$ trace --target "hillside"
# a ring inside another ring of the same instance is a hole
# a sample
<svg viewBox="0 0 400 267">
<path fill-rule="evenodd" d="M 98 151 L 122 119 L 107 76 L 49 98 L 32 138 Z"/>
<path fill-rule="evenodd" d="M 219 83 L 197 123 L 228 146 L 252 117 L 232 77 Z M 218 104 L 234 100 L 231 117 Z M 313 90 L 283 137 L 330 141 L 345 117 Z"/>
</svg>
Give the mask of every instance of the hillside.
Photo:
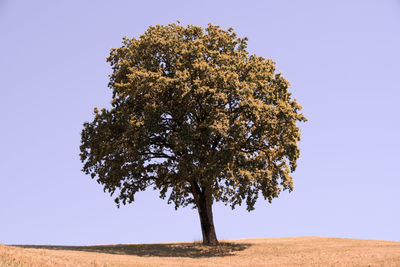
<svg viewBox="0 0 400 267">
<path fill-rule="evenodd" d="M 292 238 L 273 238 L 222 240 L 220 246 L 216 248 L 203 247 L 198 243 L 193 242 L 146 244 L 133 244 L 90 246 L 7 246 L 0 245 L 0 266 L 127 266 L 211 266 L 343 266 L 400 266 L 400 242 L 318 237 L 296 237 Z"/>
</svg>

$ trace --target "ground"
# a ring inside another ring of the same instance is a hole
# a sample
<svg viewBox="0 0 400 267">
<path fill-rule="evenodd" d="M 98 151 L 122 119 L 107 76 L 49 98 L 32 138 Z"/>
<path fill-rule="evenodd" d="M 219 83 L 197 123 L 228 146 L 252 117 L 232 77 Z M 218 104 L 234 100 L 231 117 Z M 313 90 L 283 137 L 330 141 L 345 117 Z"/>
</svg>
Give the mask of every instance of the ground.
<svg viewBox="0 0 400 267">
<path fill-rule="evenodd" d="M 294 237 L 292 238 L 266 238 L 221 240 L 221 245 L 217 247 L 206 247 L 197 242 L 166 243 L 154 244 L 133 244 L 90 246 L 8 246 L 0 245 L 0 267 L 7 266 L 96 266 L 135 266 L 139 267 L 150 266 L 205 266 L 213 267 L 218 266 L 283 266 L 400 266 L 400 242 L 337 238 L 311 237 Z"/>
</svg>

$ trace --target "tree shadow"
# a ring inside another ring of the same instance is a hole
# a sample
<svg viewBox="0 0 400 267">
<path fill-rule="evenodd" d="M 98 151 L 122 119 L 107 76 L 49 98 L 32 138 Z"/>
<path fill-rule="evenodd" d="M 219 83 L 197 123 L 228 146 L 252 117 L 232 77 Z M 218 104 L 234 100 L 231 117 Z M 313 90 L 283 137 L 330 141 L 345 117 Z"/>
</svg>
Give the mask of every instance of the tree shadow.
<svg viewBox="0 0 400 267">
<path fill-rule="evenodd" d="M 251 246 L 250 244 L 243 244 L 222 242 L 217 246 L 206 246 L 201 243 L 194 242 L 192 243 L 173 243 L 151 244 L 127 244 L 107 245 L 85 246 L 63 246 L 41 245 L 15 245 L 13 246 L 24 248 L 44 249 L 63 250 L 81 251 L 125 255 L 133 255 L 147 257 L 155 256 L 156 257 L 184 257 L 195 258 L 218 257 L 231 256 L 236 254 L 236 252 L 244 250 Z"/>
</svg>

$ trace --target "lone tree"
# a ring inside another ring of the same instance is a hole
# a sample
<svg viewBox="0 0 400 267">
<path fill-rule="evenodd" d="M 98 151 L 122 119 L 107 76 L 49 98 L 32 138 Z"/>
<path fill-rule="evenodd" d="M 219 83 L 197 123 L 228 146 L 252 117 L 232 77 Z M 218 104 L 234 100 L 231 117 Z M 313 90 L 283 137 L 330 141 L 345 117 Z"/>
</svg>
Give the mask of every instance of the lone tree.
<svg viewBox="0 0 400 267">
<path fill-rule="evenodd" d="M 299 111 L 301 107 L 288 91 L 289 82 L 275 71 L 275 64 L 272 60 L 249 54 L 246 50 L 248 38 L 238 38 L 231 27 L 226 31 L 210 23 L 205 29 L 191 25 L 185 27 L 177 24 L 151 26 L 140 38 L 124 38 L 121 48 L 112 49 L 107 61 L 112 65 L 109 86 L 113 92 L 111 109 L 95 109 L 93 122 L 85 122 L 81 137 L 80 154 L 84 172 L 97 180 L 112 195 L 116 195 L 115 202 L 119 205 L 133 202 L 135 193 L 150 186 L 160 191 L 160 198 L 168 197 L 168 203 L 175 203 L 175 209 L 181 206 L 193 205 L 199 212 L 204 245 L 218 245 L 213 220 L 212 207 L 213 201 L 222 201 L 233 209 L 245 201 L 248 211 L 252 211 L 260 192 L 270 203 L 283 189 L 294 190 L 290 172 L 294 172 L 299 154 L 297 143 L 300 139 L 299 129 L 295 122 L 307 120 Z"/>
</svg>

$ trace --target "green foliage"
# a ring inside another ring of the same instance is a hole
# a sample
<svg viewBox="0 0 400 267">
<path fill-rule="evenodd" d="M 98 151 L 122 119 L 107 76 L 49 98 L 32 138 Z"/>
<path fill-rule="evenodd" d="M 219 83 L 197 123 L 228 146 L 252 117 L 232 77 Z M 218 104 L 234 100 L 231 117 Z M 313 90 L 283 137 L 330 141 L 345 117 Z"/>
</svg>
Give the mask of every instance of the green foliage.
<svg viewBox="0 0 400 267">
<path fill-rule="evenodd" d="M 259 193 L 270 202 L 284 189 L 293 190 L 293 184 L 290 172 L 294 172 L 299 154 L 297 143 L 301 138 L 296 122 L 307 120 L 299 111 L 301 107 L 292 97 L 288 90 L 289 82 L 275 71 L 275 63 L 271 60 L 249 54 L 246 50 L 248 38 L 238 38 L 232 29 L 224 30 L 217 26 L 210 24 L 204 29 L 198 26 L 171 24 L 152 26 L 138 39 L 124 38 L 122 47 L 112 50 L 108 59 L 113 69 L 109 85 L 113 92 L 111 109 L 95 110 L 94 121 L 84 123 L 82 134 L 81 159 L 84 164 L 83 171 L 104 186 L 104 190 L 117 195 L 115 200 L 118 205 L 133 202 L 135 193 L 150 186 L 159 190 L 162 198 L 168 197 L 168 203 L 174 203 L 176 208 L 190 204 L 196 205 L 193 198 L 191 185 L 197 184 L 199 188 L 211 191 L 213 199 L 228 204 L 233 208 L 245 201 L 248 211 L 253 209 Z"/>
</svg>

